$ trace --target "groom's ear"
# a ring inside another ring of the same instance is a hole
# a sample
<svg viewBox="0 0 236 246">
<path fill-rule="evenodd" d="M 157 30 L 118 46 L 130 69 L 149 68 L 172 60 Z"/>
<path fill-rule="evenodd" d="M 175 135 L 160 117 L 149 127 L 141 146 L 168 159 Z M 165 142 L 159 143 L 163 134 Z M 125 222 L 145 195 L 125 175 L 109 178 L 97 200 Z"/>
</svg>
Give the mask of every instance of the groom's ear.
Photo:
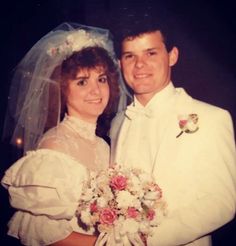
<svg viewBox="0 0 236 246">
<path fill-rule="evenodd" d="M 173 66 L 177 63 L 179 55 L 179 51 L 177 47 L 173 47 L 171 51 L 169 53 L 169 65 L 172 66 Z"/>
<path fill-rule="evenodd" d="M 121 70 L 121 63 L 119 58 L 118 60 L 118 65 Z"/>
</svg>

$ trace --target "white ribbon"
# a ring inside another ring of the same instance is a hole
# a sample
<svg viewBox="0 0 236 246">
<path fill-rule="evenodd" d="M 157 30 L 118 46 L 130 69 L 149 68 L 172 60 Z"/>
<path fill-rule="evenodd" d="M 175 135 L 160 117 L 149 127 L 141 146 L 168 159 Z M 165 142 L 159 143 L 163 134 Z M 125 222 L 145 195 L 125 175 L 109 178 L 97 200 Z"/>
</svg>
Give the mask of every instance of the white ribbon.
<svg viewBox="0 0 236 246">
<path fill-rule="evenodd" d="M 145 246 L 138 233 L 127 233 L 123 235 L 120 234 L 117 227 L 116 229 L 115 227 L 109 232 L 101 232 L 95 244 L 95 246 Z"/>
</svg>

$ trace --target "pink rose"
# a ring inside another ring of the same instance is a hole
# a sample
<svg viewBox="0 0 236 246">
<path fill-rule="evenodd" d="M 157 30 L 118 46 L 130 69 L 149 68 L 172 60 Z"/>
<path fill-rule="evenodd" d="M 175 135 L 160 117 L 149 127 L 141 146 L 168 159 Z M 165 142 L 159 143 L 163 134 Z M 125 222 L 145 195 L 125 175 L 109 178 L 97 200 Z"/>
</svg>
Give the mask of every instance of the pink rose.
<svg viewBox="0 0 236 246">
<path fill-rule="evenodd" d="M 115 210 L 109 208 L 105 208 L 101 210 L 99 218 L 100 223 L 103 224 L 112 225 L 116 219 L 117 217 Z"/>
<path fill-rule="evenodd" d="M 126 177 L 121 175 L 119 175 L 112 177 L 112 178 L 110 182 L 110 186 L 114 189 L 119 190 L 124 190 L 126 188 L 127 184 L 127 179 Z"/>
<path fill-rule="evenodd" d="M 179 125 L 181 129 L 184 128 L 188 121 L 189 120 L 180 120 L 179 123 Z"/>
<path fill-rule="evenodd" d="M 94 202 L 90 204 L 90 210 L 93 214 L 93 212 L 98 212 L 98 208 L 96 202 Z"/>
<path fill-rule="evenodd" d="M 155 211 L 151 209 L 149 209 L 147 213 L 147 219 L 151 221 L 152 220 L 153 220 L 155 215 Z"/>
<path fill-rule="evenodd" d="M 138 216 L 139 212 L 133 207 L 129 207 L 127 211 L 129 219 L 130 218 L 136 218 Z"/>
</svg>

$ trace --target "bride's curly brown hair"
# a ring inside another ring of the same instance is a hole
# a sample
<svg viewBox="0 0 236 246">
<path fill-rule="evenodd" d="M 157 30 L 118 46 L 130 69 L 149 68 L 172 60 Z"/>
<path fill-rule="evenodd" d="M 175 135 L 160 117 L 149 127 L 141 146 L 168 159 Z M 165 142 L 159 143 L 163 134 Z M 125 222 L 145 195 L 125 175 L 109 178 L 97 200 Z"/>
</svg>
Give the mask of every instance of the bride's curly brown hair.
<svg viewBox="0 0 236 246">
<path fill-rule="evenodd" d="M 102 137 L 106 137 L 108 131 L 110 126 L 110 123 L 115 114 L 117 110 L 119 93 L 118 77 L 119 79 L 118 67 L 117 65 L 107 51 L 101 47 L 96 46 L 92 47 L 88 47 L 84 48 L 79 51 L 75 52 L 69 57 L 63 61 L 61 65 L 56 68 L 51 78 L 59 82 L 61 90 L 61 120 L 67 112 L 66 103 L 67 99 L 67 95 L 68 81 L 76 78 L 76 76 L 80 70 L 103 69 L 105 74 L 107 75 L 110 94 L 109 100 L 107 105 L 103 113 L 99 116 L 97 124 L 97 129 L 96 134 Z M 51 102 L 49 107 L 53 107 L 53 98 L 50 98 Z"/>
</svg>

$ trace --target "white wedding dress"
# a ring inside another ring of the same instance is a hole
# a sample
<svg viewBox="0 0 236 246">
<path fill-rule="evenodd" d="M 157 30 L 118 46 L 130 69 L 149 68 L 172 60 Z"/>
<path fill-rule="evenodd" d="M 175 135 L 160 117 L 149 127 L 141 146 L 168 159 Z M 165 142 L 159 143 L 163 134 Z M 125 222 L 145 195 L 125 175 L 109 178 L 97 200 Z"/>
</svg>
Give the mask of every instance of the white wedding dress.
<svg viewBox="0 0 236 246">
<path fill-rule="evenodd" d="M 90 170 L 96 171 L 107 168 L 109 164 L 109 148 L 106 142 L 95 135 L 96 124 L 88 123 L 70 116 L 65 116 L 64 120 L 57 127 L 50 130 L 45 134 L 40 142 L 37 150 L 28 152 L 26 156 L 20 159 L 7 170 L 2 180 L 3 186 L 7 188 L 9 192 L 11 205 L 17 210 L 9 222 L 9 229 L 8 234 L 12 236 L 20 239 L 22 244 L 27 245 L 47 245 L 65 238 L 73 231 L 85 233 L 78 225 L 75 214 L 81 192 L 83 181 L 87 179 Z"/>
</svg>

